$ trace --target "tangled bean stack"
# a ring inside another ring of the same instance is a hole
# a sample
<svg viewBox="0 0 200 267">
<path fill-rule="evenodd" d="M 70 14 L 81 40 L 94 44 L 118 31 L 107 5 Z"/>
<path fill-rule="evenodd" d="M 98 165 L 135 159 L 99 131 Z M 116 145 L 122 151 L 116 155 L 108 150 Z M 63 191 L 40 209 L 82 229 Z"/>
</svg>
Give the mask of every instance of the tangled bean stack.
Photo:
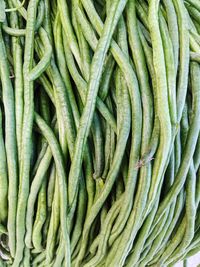
<svg viewBox="0 0 200 267">
<path fill-rule="evenodd" d="M 51 267 L 121 267 L 172 266 L 180 260 L 186 259 L 200 250 L 200 67 L 200 0 L 52 0 L 0 0 L 0 266 L 27 267 L 32 266 Z"/>
</svg>

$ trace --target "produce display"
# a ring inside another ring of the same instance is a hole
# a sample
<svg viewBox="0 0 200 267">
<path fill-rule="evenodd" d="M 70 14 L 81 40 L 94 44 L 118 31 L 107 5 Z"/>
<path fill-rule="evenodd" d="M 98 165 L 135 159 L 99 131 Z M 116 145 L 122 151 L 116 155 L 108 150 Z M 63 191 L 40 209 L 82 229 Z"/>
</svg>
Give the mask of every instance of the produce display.
<svg viewBox="0 0 200 267">
<path fill-rule="evenodd" d="M 200 251 L 200 0 L 4 0 L 0 0 L 0 266 L 25 267 L 169 267 L 184 259 L 187 266 L 187 258 Z"/>
</svg>

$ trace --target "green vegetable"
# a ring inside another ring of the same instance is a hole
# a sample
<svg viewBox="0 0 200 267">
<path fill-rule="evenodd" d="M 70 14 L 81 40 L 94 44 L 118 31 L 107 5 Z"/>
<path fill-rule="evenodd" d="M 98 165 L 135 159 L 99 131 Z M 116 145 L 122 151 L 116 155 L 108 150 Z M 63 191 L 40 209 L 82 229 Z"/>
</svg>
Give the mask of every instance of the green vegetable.
<svg viewBox="0 0 200 267">
<path fill-rule="evenodd" d="M 182 259 L 187 266 L 189 257 L 200 251 L 200 5 L 198 0 L 113 0 L 71 0 L 29 0 L 0 0 L 0 265 L 18 267 L 41 266 L 66 267 L 97 267 L 110 266 L 121 267 L 172 266 Z"/>
</svg>

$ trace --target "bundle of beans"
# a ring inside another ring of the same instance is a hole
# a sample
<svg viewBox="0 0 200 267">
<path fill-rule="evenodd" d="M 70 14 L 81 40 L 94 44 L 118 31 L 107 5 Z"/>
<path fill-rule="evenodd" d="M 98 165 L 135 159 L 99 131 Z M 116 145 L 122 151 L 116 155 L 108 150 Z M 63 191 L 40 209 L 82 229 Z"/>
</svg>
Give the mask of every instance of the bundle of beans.
<svg viewBox="0 0 200 267">
<path fill-rule="evenodd" d="M 119 267 L 172 266 L 177 262 L 187 258 L 200 250 L 200 67 L 200 0 L 29 0 L 0 0 L 0 266 L 27 267 L 31 266 L 76 267 Z"/>
</svg>

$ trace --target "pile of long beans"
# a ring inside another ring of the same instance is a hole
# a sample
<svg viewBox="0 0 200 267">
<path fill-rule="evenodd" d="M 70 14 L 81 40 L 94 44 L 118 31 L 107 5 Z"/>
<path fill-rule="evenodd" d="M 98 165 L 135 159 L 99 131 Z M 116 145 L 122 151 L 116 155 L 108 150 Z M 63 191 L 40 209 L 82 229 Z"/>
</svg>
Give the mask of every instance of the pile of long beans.
<svg viewBox="0 0 200 267">
<path fill-rule="evenodd" d="M 24 0 L 0 0 L 0 266 L 27 267 L 32 266 L 51 267 L 120 267 L 173 266 L 176 262 L 186 259 L 200 250 L 200 4 L 198 0 Z"/>
</svg>

